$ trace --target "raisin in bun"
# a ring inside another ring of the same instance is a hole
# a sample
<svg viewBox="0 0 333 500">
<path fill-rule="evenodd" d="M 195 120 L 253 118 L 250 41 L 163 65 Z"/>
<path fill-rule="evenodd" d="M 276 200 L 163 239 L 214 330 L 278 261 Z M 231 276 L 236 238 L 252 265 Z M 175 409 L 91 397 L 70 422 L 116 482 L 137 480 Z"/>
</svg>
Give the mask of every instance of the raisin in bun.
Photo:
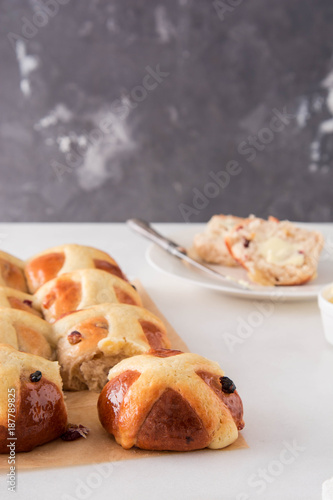
<svg viewBox="0 0 333 500">
<path fill-rule="evenodd" d="M 60 319 L 53 324 L 53 329 L 57 346 L 57 358 L 61 366 L 61 373 L 66 390 L 101 390 L 107 381 L 108 370 L 124 358 L 144 353 L 153 348 L 167 348 L 171 346 L 167 337 L 166 328 L 160 319 L 144 308 L 123 304 L 101 304 L 90 308 L 72 313 Z"/>
<path fill-rule="evenodd" d="M 8 443 L 14 442 L 15 452 L 25 452 L 30 451 L 35 447 L 56 439 L 65 432 L 67 424 L 67 413 L 62 390 L 62 383 L 57 362 L 51 362 L 40 357 L 20 352 L 8 345 L 0 344 L 0 453 L 9 453 Z M 12 415 L 13 419 L 9 419 L 7 415 Z"/>
<path fill-rule="evenodd" d="M 257 218 L 250 219 L 242 226 L 236 228 L 226 236 L 226 243 L 230 252 L 237 261 L 248 271 L 248 275 L 251 280 L 262 285 L 272 286 L 291 285 L 301 285 L 317 277 L 317 268 L 320 254 L 324 244 L 323 236 L 318 232 L 297 227 L 289 221 L 279 221 L 271 216 L 268 221 Z"/>
<path fill-rule="evenodd" d="M 66 244 L 61 246 L 53 247 L 38 254 L 28 260 L 25 266 L 25 273 L 29 289 L 32 294 L 41 286 L 45 283 L 65 273 L 81 269 L 100 269 L 123 279 L 127 279 L 116 262 L 110 255 L 100 250 L 86 246 L 74 244 Z"/>
<path fill-rule="evenodd" d="M 227 266 L 237 266 L 238 262 L 231 255 L 225 243 L 225 237 L 230 231 L 244 222 L 244 219 L 230 215 L 214 215 L 207 224 L 203 232 L 195 235 L 193 246 L 196 255 L 204 261 L 209 263 Z"/>
<path fill-rule="evenodd" d="M 134 446 L 149 450 L 163 450 L 186 451 L 205 448 L 221 449 L 237 440 L 239 430 L 244 427 L 242 402 L 232 381 L 225 376 L 218 364 L 195 354 L 162 349 L 122 361 L 109 371 L 109 380 L 100 395 L 98 402 L 98 410 L 101 423 L 106 430 L 115 437 L 116 441 L 126 449 Z"/>
<path fill-rule="evenodd" d="M 52 343 L 53 335 L 52 328 L 50 324 L 42 319 L 30 313 L 20 310 L 8 308 L 0 308 L 0 343 L 5 343 L 10 345 L 20 351 L 40 356 L 49 359 L 53 357 L 52 349 L 50 342 Z"/>
<path fill-rule="evenodd" d="M 0 251 L 0 286 L 10 287 L 27 293 L 27 286 L 24 274 L 24 262 L 17 258 L 7 253 Z"/>
<path fill-rule="evenodd" d="M 94 269 L 85 269 L 66 273 L 46 283 L 38 289 L 34 296 L 36 300 L 43 312 L 44 316 L 47 321 L 53 322 L 61 316 L 68 313 L 102 303 L 126 303 L 134 305 L 141 305 L 141 300 L 139 295 L 133 287 L 126 281 L 118 277 L 100 270 Z"/>
<path fill-rule="evenodd" d="M 32 295 L 28 294 L 12 288 L 4 287 L 0 287 L 0 308 L 6 307 L 25 311 L 35 315 L 39 317 L 43 317 L 35 299 Z"/>
</svg>

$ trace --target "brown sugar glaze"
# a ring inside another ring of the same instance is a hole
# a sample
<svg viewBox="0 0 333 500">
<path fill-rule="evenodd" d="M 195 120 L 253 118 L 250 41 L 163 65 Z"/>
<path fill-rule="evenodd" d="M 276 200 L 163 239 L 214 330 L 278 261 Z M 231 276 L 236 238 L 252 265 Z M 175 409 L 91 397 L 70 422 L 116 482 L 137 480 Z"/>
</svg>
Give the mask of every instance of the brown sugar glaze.
<svg viewBox="0 0 333 500">
<path fill-rule="evenodd" d="M 8 287 L 16 289 L 25 292 L 27 291 L 27 287 L 24 275 L 23 270 L 17 266 L 9 262 L 4 259 L 0 258 L 0 272 L 3 279 Z"/>
<path fill-rule="evenodd" d="M 32 287 L 35 291 L 37 289 L 45 283 L 56 277 L 63 266 L 65 261 L 65 257 L 64 253 L 60 253 L 53 252 L 37 257 L 28 263 L 25 269 L 26 276 Z"/>
<path fill-rule="evenodd" d="M 53 383 L 42 377 L 40 381 L 36 382 L 30 382 L 28 374 L 21 378 L 21 385 L 19 393 L 19 399 L 16 406 L 15 437 L 18 439 L 15 442 L 15 452 L 30 451 L 37 446 L 58 438 L 66 430 L 67 420 L 67 413 L 61 390 Z M 7 429 L 2 426 L 0 429 L 0 453 L 8 453 L 7 445 L 9 441 L 7 439 L 8 436 Z"/>
<path fill-rule="evenodd" d="M 198 371 L 196 372 L 213 391 L 228 408 L 236 424 L 238 430 L 242 430 L 244 426 L 243 415 L 243 405 L 240 397 L 237 391 L 230 394 L 228 394 L 222 391 L 221 384 L 219 380 L 219 376 L 203 371 Z"/>
<path fill-rule="evenodd" d="M 45 309 L 49 310 L 52 315 L 56 318 L 58 318 L 69 312 L 77 310 L 82 298 L 82 289 L 81 284 L 66 277 L 60 277 L 55 285 L 45 297 L 42 304 Z"/>
</svg>

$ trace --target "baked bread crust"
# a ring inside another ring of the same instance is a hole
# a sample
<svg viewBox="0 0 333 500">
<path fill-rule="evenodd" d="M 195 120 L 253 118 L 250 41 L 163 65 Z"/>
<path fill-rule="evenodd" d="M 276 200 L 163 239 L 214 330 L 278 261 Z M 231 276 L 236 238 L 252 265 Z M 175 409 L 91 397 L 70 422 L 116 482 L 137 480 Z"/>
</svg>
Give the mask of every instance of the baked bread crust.
<svg viewBox="0 0 333 500">
<path fill-rule="evenodd" d="M 48 361 L 38 356 L 22 353 L 8 345 L 0 344 L 0 453 L 9 453 L 8 445 L 13 437 L 8 431 L 13 429 L 12 425 L 12 419 L 8 420 L 9 407 L 16 410 L 11 414 L 15 420 L 15 427 L 14 431 L 16 452 L 23 452 L 30 451 L 34 448 L 57 438 L 65 432 L 67 423 L 67 412 L 62 391 L 62 383 L 57 362 Z M 41 378 L 34 379 L 31 375 L 36 374 L 37 370 L 41 372 Z M 13 399 L 13 403 L 9 404 Z"/>
<path fill-rule="evenodd" d="M 124 358 L 141 354 L 148 351 L 152 348 L 169 348 L 170 344 L 165 327 L 162 321 L 149 311 L 141 307 L 124 304 L 101 304 L 84 310 L 78 311 L 63 317 L 53 324 L 54 340 L 57 344 L 57 357 L 61 366 L 61 372 L 65 389 L 70 390 L 101 390 L 107 381 L 107 376 L 109 369 Z"/>
<path fill-rule="evenodd" d="M 128 282 L 118 277 L 104 271 L 95 269 L 85 269 L 66 273 L 46 283 L 38 289 L 34 296 L 36 302 L 41 309 L 47 321 L 52 322 L 60 318 L 64 314 L 103 303 L 124 303 L 141 306 L 142 304 L 139 294 L 136 291 Z"/>
<path fill-rule="evenodd" d="M 43 317 L 41 313 L 40 308 L 37 304 L 33 296 L 15 289 L 7 287 L 0 287 L 0 308 L 11 308 L 25 311 L 35 315 L 39 317 Z"/>
<path fill-rule="evenodd" d="M 91 247 L 75 244 L 66 244 L 48 249 L 34 256 L 26 261 L 25 268 L 25 274 L 30 292 L 33 293 L 41 286 L 45 283 L 65 273 L 81 269 L 100 269 L 114 275 L 126 280 L 125 276 L 114 259 L 105 252 Z"/>
<path fill-rule="evenodd" d="M 104 428 L 115 437 L 116 441 L 126 449 L 136 446 L 143 449 L 158 450 L 188 451 L 207 447 L 215 449 L 225 448 L 238 438 L 238 431 L 244 427 L 242 403 L 237 391 L 230 393 L 223 392 L 219 377 L 225 376 L 218 364 L 196 354 L 162 349 L 123 360 L 110 370 L 107 383 L 100 395 L 98 403 L 99 418 Z"/>
<path fill-rule="evenodd" d="M 195 252 L 203 261 L 214 264 L 218 264 L 226 266 L 237 266 L 238 262 L 231 255 L 225 243 L 225 236 L 236 226 L 243 224 L 245 219 L 230 215 L 224 215 L 215 215 L 210 219 L 202 233 L 196 234 L 193 243 Z"/>
<path fill-rule="evenodd" d="M 271 286 L 301 285 L 317 277 L 317 268 L 320 254 L 324 244 L 324 239 L 321 233 L 300 228 L 288 221 L 279 221 L 271 216 L 268 221 L 257 218 L 250 219 L 227 235 L 225 239 L 227 247 L 232 255 L 248 272 L 249 279 L 262 285 Z"/>
<path fill-rule="evenodd" d="M 21 260 L 5 252 L 0 251 L 0 286 L 10 287 L 24 292 L 28 291 L 26 282 L 24 274 L 24 262 Z"/>
<path fill-rule="evenodd" d="M 51 359 L 53 355 L 51 344 L 53 337 L 52 328 L 50 324 L 39 317 L 25 311 L 9 308 L 0 308 L 0 343 L 8 344 L 20 351 L 40 356 L 44 358 Z"/>
</svg>

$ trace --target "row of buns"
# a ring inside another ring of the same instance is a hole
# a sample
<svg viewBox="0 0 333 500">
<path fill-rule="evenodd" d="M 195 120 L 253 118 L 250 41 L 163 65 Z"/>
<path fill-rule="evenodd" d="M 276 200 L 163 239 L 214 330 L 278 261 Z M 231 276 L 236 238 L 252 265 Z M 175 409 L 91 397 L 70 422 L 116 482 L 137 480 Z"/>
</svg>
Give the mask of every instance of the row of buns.
<svg viewBox="0 0 333 500">
<path fill-rule="evenodd" d="M 91 247 L 75 244 L 66 244 L 46 250 L 32 257 L 25 262 L 7 253 L 0 251 L 0 286 L 5 286 L 16 289 L 22 292 L 33 293 L 45 283 L 65 273 L 83 269 L 100 269 L 125 280 L 127 279 L 114 259 L 105 252 Z"/>
<path fill-rule="evenodd" d="M 242 403 L 234 385 L 217 364 L 195 354 L 172 350 L 165 325 L 159 318 L 143 307 L 140 296 L 116 263 L 109 255 L 94 248 L 77 245 L 63 245 L 43 252 L 25 262 L 2 252 L 0 256 L 0 395 L 0 453 L 6 452 L 6 440 L 11 436 L 6 402 L 10 390 L 15 392 L 17 451 L 28 451 L 37 446 L 62 435 L 85 434 L 68 427 L 66 407 L 62 390 L 87 390 L 102 391 L 99 398 L 98 409 L 101 424 L 125 449 L 134 446 L 146 449 L 186 451 L 205 447 L 222 448 L 234 442 L 244 424 Z M 37 417 L 32 423 L 31 416 L 35 413 Z"/>
</svg>

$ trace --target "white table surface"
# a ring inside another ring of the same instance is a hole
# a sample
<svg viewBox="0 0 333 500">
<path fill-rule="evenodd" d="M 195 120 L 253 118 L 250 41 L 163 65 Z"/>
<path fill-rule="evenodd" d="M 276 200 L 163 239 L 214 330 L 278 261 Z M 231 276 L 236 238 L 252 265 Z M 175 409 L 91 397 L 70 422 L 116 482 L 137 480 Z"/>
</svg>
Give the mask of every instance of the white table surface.
<svg viewBox="0 0 333 500">
<path fill-rule="evenodd" d="M 250 499 L 281 500 L 310 500 L 321 499 L 321 483 L 333 475 L 333 349 L 324 339 L 317 302 L 276 303 L 268 316 L 253 315 L 259 305 L 247 300 L 227 297 L 218 292 L 193 287 L 174 277 L 164 275 L 151 268 L 145 260 L 147 241 L 133 233 L 123 224 L 0 224 L 0 248 L 23 259 L 53 245 L 74 242 L 98 247 L 111 253 L 130 278 L 139 278 L 158 306 L 188 345 L 191 350 L 216 361 L 235 382 L 243 401 L 246 426 L 243 433 L 250 448 L 233 451 L 203 451 L 121 462 L 98 470 L 93 466 L 76 467 L 29 472 L 19 471 L 16 495 L 7 491 L 5 475 L 0 476 L 0 499 L 15 498 L 33 500 L 73 499 L 166 500 L 246 500 Z M 259 323 L 242 342 L 230 348 L 225 339 L 227 333 L 236 334 L 241 318 L 247 322 L 256 318 Z M 181 224 L 157 224 L 156 228 L 168 233 L 181 229 Z M 287 449 L 297 444 L 293 456 Z"/>
</svg>

